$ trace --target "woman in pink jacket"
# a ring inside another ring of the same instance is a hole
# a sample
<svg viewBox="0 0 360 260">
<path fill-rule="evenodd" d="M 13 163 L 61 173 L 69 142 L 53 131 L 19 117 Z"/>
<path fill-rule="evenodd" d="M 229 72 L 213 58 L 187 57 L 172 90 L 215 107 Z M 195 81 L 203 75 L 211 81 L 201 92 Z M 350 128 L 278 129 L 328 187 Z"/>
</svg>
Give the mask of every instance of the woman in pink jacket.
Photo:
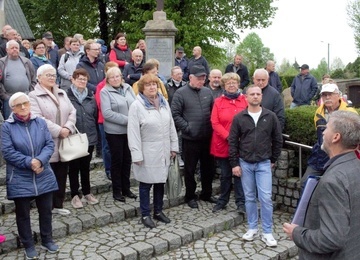
<svg viewBox="0 0 360 260">
<path fill-rule="evenodd" d="M 228 155 L 229 146 L 227 140 L 232 122 L 235 115 L 243 110 L 247 107 L 247 101 L 244 95 L 242 95 L 238 87 L 240 84 L 240 78 L 238 74 L 234 73 L 225 73 L 221 79 L 221 83 L 224 90 L 223 95 L 216 99 L 214 105 L 211 116 L 211 120 L 213 131 L 210 150 L 211 154 L 215 156 L 219 163 L 221 171 L 221 175 L 220 179 L 221 183 L 221 194 L 216 204 L 213 209 L 213 213 L 224 209 L 229 201 L 230 194 L 232 186 L 232 177 L 234 177 L 234 184 L 235 200 L 238 212 L 243 214 L 245 211 L 245 198 L 240 177 L 232 176 L 232 168 L 228 160 L 229 154 Z"/>
<path fill-rule="evenodd" d="M 59 153 L 58 151 L 60 140 L 68 136 L 75 131 L 74 126 L 76 122 L 76 110 L 72 104 L 64 90 L 58 88 L 55 82 L 57 76 L 55 68 L 48 64 L 39 67 L 37 74 L 38 83 L 35 87 L 33 91 L 29 93 L 29 96 L 31 104 L 31 113 L 44 119 L 46 122 L 55 144 L 54 152 L 50 160 L 50 164 L 55 174 L 59 189 L 60 190 L 55 191 L 53 197 L 53 214 L 67 215 L 71 213 L 69 210 L 63 208 L 63 204 L 65 197 L 65 193 L 68 170 L 68 162 L 61 162 Z"/>
</svg>

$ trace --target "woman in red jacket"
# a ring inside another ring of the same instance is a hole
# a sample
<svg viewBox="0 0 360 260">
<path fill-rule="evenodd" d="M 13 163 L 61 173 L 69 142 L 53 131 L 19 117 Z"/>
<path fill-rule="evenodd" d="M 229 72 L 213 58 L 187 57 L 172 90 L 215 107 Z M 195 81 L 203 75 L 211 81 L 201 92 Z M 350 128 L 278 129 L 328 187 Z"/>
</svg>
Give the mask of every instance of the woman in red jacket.
<svg viewBox="0 0 360 260">
<path fill-rule="evenodd" d="M 110 52 L 109 56 L 109 60 L 112 61 L 116 62 L 121 70 L 122 72 L 126 64 L 128 64 L 131 60 L 132 52 L 130 48 L 128 47 L 126 39 L 126 35 L 122 33 L 118 33 L 115 38 L 115 42 L 114 47 Z"/>
<path fill-rule="evenodd" d="M 221 83 L 224 90 L 223 95 L 216 99 L 214 105 L 211 116 L 211 121 L 213 129 L 213 133 L 211 143 L 211 154 L 215 156 L 219 163 L 221 171 L 221 175 L 220 179 L 221 183 L 221 194 L 216 204 L 213 209 L 213 213 L 219 211 L 225 208 L 229 200 L 232 184 L 232 177 L 234 177 L 234 184 L 235 200 L 238 212 L 244 214 L 245 212 L 245 199 L 240 177 L 232 176 L 232 168 L 228 159 L 229 155 L 228 152 L 229 148 L 227 139 L 228 137 L 232 121 L 234 116 L 246 108 L 248 103 L 244 95 L 242 95 L 238 87 L 240 84 L 240 78 L 238 74 L 234 73 L 225 73 L 221 79 Z"/>
</svg>

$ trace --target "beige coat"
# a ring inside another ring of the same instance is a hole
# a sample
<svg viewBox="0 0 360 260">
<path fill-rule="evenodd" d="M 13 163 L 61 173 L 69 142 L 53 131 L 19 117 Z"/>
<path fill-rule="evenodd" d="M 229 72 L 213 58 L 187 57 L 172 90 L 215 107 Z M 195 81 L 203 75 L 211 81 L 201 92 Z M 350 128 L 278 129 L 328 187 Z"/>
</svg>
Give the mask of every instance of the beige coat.
<svg viewBox="0 0 360 260">
<path fill-rule="evenodd" d="M 46 122 L 55 144 L 54 152 L 50 160 L 51 163 L 60 161 L 60 157 L 58 151 L 60 140 L 59 135 L 62 128 L 65 127 L 69 129 L 73 134 L 75 130 L 74 126 L 76 122 L 76 110 L 67 96 L 64 90 L 59 89 L 58 86 L 54 86 L 53 91 L 54 95 L 58 97 L 59 105 L 59 110 L 56 104 L 53 100 L 51 96 L 46 92 L 44 88 L 37 84 L 32 92 L 29 93 L 30 100 L 31 104 L 31 113 L 44 119 Z"/>
</svg>

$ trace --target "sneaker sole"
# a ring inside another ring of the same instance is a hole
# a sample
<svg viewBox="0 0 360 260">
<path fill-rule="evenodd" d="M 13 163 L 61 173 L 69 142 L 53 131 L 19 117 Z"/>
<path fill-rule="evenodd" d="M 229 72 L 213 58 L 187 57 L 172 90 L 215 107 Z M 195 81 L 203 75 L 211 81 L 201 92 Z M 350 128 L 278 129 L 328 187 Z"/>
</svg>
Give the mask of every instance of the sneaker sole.
<svg viewBox="0 0 360 260">
<path fill-rule="evenodd" d="M 41 248 L 48 251 L 48 252 L 53 254 L 58 252 L 59 250 L 58 248 L 56 251 L 50 250 L 46 247 L 42 245 L 41 244 Z"/>
<path fill-rule="evenodd" d="M 252 241 L 258 236 L 258 234 L 254 234 L 252 238 L 246 238 L 242 237 L 243 240 L 251 242 Z"/>
<path fill-rule="evenodd" d="M 277 243 L 273 245 L 268 243 L 268 241 L 264 238 L 260 239 L 268 246 L 271 247 L 276 247 L 277 245 Z"/>
<path fill-rule="evenodd" d="M 24 251 L 25 259 L 28 260 L 32 260 L 39 259 L 38 255 L 37 257 L 35 257 L 31 258 L 27 256 L 25 252 Z"/>
</svg>

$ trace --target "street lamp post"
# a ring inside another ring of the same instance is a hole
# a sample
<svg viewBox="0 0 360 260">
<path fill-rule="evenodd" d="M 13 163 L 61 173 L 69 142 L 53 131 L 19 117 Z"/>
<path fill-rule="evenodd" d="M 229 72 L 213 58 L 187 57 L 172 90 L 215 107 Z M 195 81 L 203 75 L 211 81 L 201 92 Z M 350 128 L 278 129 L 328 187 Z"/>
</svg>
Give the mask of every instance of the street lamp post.
<svg viewBox="0 0 360 260">
<path fill-rule="evenodd" d="M 330 74 L 330 43 L 327 43 L 327 74 Z M 322 41 L 320 42 L 324 43 L 326 42 Z"/>
</svg>

